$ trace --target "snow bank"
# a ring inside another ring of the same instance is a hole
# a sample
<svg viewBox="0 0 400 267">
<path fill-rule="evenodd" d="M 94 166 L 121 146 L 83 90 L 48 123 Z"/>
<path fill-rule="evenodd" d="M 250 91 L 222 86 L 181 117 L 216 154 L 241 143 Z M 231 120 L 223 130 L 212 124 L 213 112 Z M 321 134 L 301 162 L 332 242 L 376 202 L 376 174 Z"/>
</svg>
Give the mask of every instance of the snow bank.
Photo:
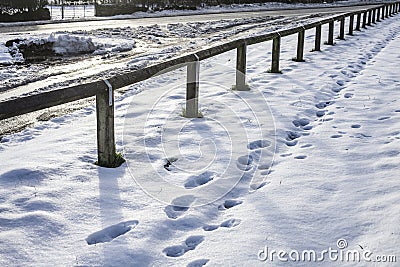
<svg viewBox="0 0 400 267">
<path fill-rule="evenodd" d="M 76 36 L 68 34 L 56 34 L 52 33 L 48 38 L 39 38 L 19 39 L 11 40 L 7 42 L 8 47 L 4 46 L 5 45 L 0 46 L 0 64 L 7 65 L 11 65 L 17 63 L 21 63 L 27 60 L 31 60 L 44 59 L 53 56 L 70 56 L 93 53 L 99 47 L 92 40 L 90 37 L 80 36 Z M 124 45 L 112 47 L 113 51 L 126 51 L 132 49 L 132 46 Z"/>
<path fill-rule="evenodd" d="M 91 38 L 89 37 L 78 37 L 67 34 L 58 35 L 52 34 L 47 38 L 46 42 L 53 43 L 53 49 L 56 54 L 63 55 L 74 55 L 91 53 L 95 51 L 96 47 Z"/>
</svg>

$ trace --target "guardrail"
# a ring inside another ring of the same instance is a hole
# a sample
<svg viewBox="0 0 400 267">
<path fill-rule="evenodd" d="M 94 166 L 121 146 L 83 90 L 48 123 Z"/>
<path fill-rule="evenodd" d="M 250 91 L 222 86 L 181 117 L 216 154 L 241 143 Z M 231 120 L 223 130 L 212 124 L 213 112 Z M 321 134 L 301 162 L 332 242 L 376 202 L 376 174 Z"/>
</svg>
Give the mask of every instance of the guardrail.
<svg viewBox="0 0 400 267">
<path fill-rule="evenodd" d="M 315 42 L 313 51 L 321 51 L 321 39 L 322 25 L 328 24 L 328 39 L 324 45 L 334 45 L 334 21 L 340 21 L 340 28 L 339 39 L 344 39 L 345 33 L 345 19 L 349 16 L 348 34 L 352 35 L 354 30 L 359 31 L 364 28 L 400 12 L 400 2 L 384 3 L 377 7 L 339 15 L 301 26 L 277 31 L 262 35 L 239 39 L 156 64 L 131 72 L 114 76 L 107 80 L 102 80 L 19 98 L 11 100 L 0 102 L 0 120 L 83 99 L 96 96 L 98 166 L 115 167 L 121 162 L 121 158 L 117 155 L 115 147 L 114 122 L 114 90 L 145 80 L 162 71 L 178 65 L 187 64 L 186 110 L 185 115 L 189 118 L 198 117 L 199 73 L 199 62 L 231 50 L 237 49 L 236 72 L 236 81 L 235 90 L 250 90 L 246 84 L 246 46 L 272 40 L 272 59 L 270 73 L 280 73 L 279 62 L 281 38 L 298 33 L 297 54 L 294 60 L 299 62 L 303 61 L 305 31 L 315 28 Z M 354 19 L 356 19 L 356 24 L 354 29 Z"/>
</svg>

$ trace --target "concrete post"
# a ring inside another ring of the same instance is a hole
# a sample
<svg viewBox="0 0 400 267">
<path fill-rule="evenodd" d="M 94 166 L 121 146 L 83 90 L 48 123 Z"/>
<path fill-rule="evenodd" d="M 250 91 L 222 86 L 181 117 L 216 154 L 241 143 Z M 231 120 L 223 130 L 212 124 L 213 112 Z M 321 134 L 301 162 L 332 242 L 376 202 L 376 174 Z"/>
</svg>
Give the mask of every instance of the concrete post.
<svg viewBox="0 0 400 267">
<path fill-rule="evenodd" d="M 294 60 L 294 61 L 299 62 L 304 62 L 304 44 L 305 34 L 305 30 L 303 27 L 298 33 L 297 51 L 297 54 L 295 59 Z"/>
<path fill-rule="evenodd" d="M 375 24 L 376 24 L 376 9 L 373 9 L 372 12 L 372 23 Z"/>
<path fill-rule="evenodd" d="M 342 17 L 340 20 L 340 32 L 338 38 L 338 39 L 343 40 L 345 39 L 345 17 Z"/>
<path fill-rule="evenodd" d="M 368 10 L 368 21 L 367 25 L 370 26 L 371 26 L 372 18 L 372 10 Z"/>
<path fill-rule="evenodd" d="M 354 15 L 351 15 L 350 18 L 349 24 L 349 28 L 348 35 L 353 35 L 354 19 Z"/>
<path fill-rule="evenodd" d="M 384 20 L 385 18 L 385 6 L 381 7 L 381 19 Z"/>
<path fill-rule="evenodd" d="M 196 62 L 192 62 L 188 63 L 187 68 L 187 76 L 186 99 L 186 104 L 185 117 L 190 118 L 196 118 L 199 116 L 198 112 L 198 108 L 199 86 L 199 72 L 200 62 L 198 61 L 194 61 Z"/>
<path fill-rule="evenodd" d="M 234 90 L 245 91 L 249 90 L 249 88 L 246 84 L 246 52 L 247 48 L 245 43 L 237 48 L 236 72 L 236 85 L 234 86 Z"/>
<path fill-rule="evenodd" d="M 363 14 L 363 19 L 362 28 L 366 28 L 367 16 L 367 12 L 366 10 Z"/>
<path fill-rule="evenodd" d="M 321 24 L 316 26 L 315 41 L 314 51 L 321 51 L 321 38 L 322 30 L 322 26 Z"/>
<path fill-rule="evenodd" d="M 325 43 L 328 45 L 334 45 L 334 21 L 330 21 L 329 23 L 328 36 L 328 41 Z"/>
<path fill-rule="evenodd" d="M 380 17 L 381 19 L 381 12 L 380 14 L 381 10 L 382 9 L 378 8 L 376 9 L 377 13 L 376 19 L 377 17 L 376 21 L 379 22 L 381 21 Z"/>
<path fill-rule="evenodd" d="M 361 13 L 358 13 L 357 15 L 357 19 L 356 26 L 355 30 L 360 31 L 361 21 Z"/>
<path fill-rule="evenodd" d="M 281 38 L 280 35 L 273 39 L 272 50 L 272 60 L 270 73 L 279 73 L 281 72 L 279 68 L 280 49 Z"/>
<path fill-rule="evenodd" d="M 97 138 L 98 158 L 97 165 L 104 167 L 115 167 L 116 161 L 115 134 L 114 136 L 114 99 L 112 87 L 108 82 L 109 89 L 99 93 L 96 96 L 96 104 L 97 126 Z"/>
</svg>

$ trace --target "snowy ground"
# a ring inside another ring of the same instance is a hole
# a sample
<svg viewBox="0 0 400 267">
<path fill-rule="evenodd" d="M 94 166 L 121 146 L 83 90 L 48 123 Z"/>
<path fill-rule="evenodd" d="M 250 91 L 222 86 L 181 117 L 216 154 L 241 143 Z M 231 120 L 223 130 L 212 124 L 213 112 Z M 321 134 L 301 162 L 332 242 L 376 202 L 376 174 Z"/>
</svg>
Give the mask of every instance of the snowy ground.
<svg viewBox="0 0 400 267">
<path fill-rule="evenodd" d="M 180 69 L 132 86 L 130 91 L 118 97 L 116 108 L 117 149 L 123 152 L 128 162 L 117 169 L 100 168 L 93 164 L 96 159 L 95 108 L 91 106 L 75 113 L 47 121 L 2 139 L 0 146 L 1 173 L 0 180 L 0 266 L 217 266 L 263 266 L 270 264 L 271 258 L 265 259 L 265 250 L 284 250 L 294 257 L 296 251 L 315 251 L 319 259 L 324 250 L 339 250 L 341 255 L 354 251 L 361 254 L 360 266 L 365 266 L 363 255 L 374 261 L 380 256 L 400 255 L 400 205 L 399 165 L 400 151 L 400 119 L 398 62 L 400 57 L 400 22 L 397 15 L 344 40 L 336 40 L 336 46 L 324 46 L 322 52 L 305 53 L 306 63 L 293 63 L 297 36 L 285 37 L 282 41 L 281 67 L 283 74 L 267 74 L 271 58 L 271 42 L 248 47 L 248 82 L 252 91 L 235 93 L 229 89 L 234 80 L 235 51 L 201 62 L 200 106 L 204 118 L 191 120 L 181 117 L 184 100 L 185 71 Z M 342 265 L 354 267 L 356 263 L 338 259 L 336 264 L 326 253 L 322 266 Z M 306 31 L 306 51 L 311 51 L 314 42 L 313 31 Z M 273 265 L 293 265 L 293 262 L 281 262 L 275 252 Z M 372 263 L 372 266 L 396 266 L 396 263 Z M 323 40 L 326 40 L 327 27 L 323 26 Z M 310 262 L 297 262 L 301 266 L 310 266 Z"/>
</svg>

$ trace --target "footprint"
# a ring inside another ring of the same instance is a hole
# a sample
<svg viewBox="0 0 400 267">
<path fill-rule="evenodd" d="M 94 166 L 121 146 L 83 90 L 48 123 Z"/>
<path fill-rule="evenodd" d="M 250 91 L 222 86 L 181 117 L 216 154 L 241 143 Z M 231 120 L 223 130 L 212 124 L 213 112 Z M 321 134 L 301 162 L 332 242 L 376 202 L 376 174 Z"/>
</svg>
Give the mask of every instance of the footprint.
<svg viewBox="0 0 400 267">
<path fill-rule="evenodd" d="M 289 141 L 294 140 L 302 136 L 299 134 L 299 133 L 291 131 L 290 130 L 287 134 L 287 138 L 285 138 Z"/>
<path fill-rule="evenodd" d="M 172 201 L 172 204 L 167 206 L 164 210 L 167 216 L 172 219 L 176 219 L 186 212 L 195 199 L 194 200 L 194 196 L 190 195 L 186 195 L 177 198 Z"/>
<path fill-rule="evenodd" d="M 393 112 L 399 113 L 400 111 L 400 109 L 396 110 Z"/>
<path fill-rule="evenodd" d="M 245 171 L 247 171 L 251 169 L 252 167 L 253 157 L 251 155 L 247 155 L 245 156 L 240 156 L 237 160 L 237 166 L 240 170 Z"/>
<path fill-rule="evenodd" d="M 213 231 L 219 228 L 219 225 L 205 225 L 204 227 L 203 225 L 203 230 L 206 231 Z"/>
<path fill-rule="evenodd" d="M 177 245 L 175 246 L 171 246 L 164 249 L 163 252 L 167 255 L 165 256 L 172 257 L 179 257 L 183 255 L 188 251 L 185 250 L 185 246 L 181 245 Z"/>
<path fill-rule="evenodd" d="M 289 153 L 285 154 L 281 154 L 280 157 L 288 157 L 292 155 L 292 153 Z"/>
<path fill-rule="evenodd" d="M 163 252 L 167 255 L 165 256 L 174 257 L 179 257 L 183 255 L 187 252 L 191 250 L 194 250 L 198 245 L 204 241 L 204 236 L 191 236 L 186 239 L 182 245 L 177 245 L 168 247 L 163 250 Z"/>
<path fill-rule="evenodd" d="M 297 145 L 298 141 L 297 140 L 294 140 L 290 141 L 286 141 L 286 145 L 289 146 L 293 146 Z"/>
<path fill-rule="evenodd" d="M 340 80 L 336 82 L 338 84 L 336 85 L 342 86 L 346 83 L 344 82 L 346 81 Z"/>
<path fill-rule="evenodd" d="M 190 176 L 185 183 L 184 186 L 187 189 L 195 188 L 202 185 L 206 184 L 214 179 L 217 175 L 215 172 L 207 171 L 199 175 Z"/>
<path fill-rule="evenodd" d="M 303 129 L 304 130 L 310 130 L 314 127 L 310 125 L 306 125 L 308 126 L 304 126 Z"/>
<path fill-rule="evenodd" d="M 270 183 L 270 182 L 265 181 L 260 184 L 256 183 L 258 184 L 251 184 L 250 187 L 253 191 L 260 189 L 266 185 Z M 272 173 L 272 170 L 271 171 Z"/>
<path fill-rule="evenodd" d="M 344 135 L 338 134 L 334 135 L 332 135 L 331 138 L 339 138 L 343 136 Z"/>
<path fill-rule="evenodd" d="M 235 218 L 231 219 L 225 221 L 221 223 L 220 227 L 229 228 L 235 227 L 239 225 L 241 222 L 241 220 L 237 219 L 233 219 Z"/>
<path fill-rule="evenodd" d="M 388 116 L 384 116 L 386 117 L 382 117 L 378 119 L 380 121 L 390 119 L 390 117 Z"/>
<path fill-rule="evenodd" d="M 321 117 L 325 115 L 326 111 L 324 110 L 319 110 L 316 112 L 316 116 L 319 117 Z"/>
<path fill-rule="evenodd" d="M 242 204 L 244 202 L 240 200 L 228 199 L 230 200 L 225 200 L 223 204 L 219 205 L 218 208 L 220 210 L 224 210 L 229 209 L 238 205 Z"/>
<path fill-rule="evenodd" d="M 266 170 L 270 169 L 271 165 L 270 163 L 266 163 L 258 165 L 257 169 L 258 168 L 260 170 Z"/>
<path fill-rule="evenodd" d="M 229 219 L 223 222 L 219 225 L 207 225 L 203 226 L 203 230 L 206 231 L 212 231 L 216 230 L 221 227 L 226 228 L 230 228 L 238 226 L 241 222 L 241 220 L 240 219 L 236 219 L 232 218 L 234 219 Z M 259 187 L 260 188 L 263 186 Z"/>
<path fill-rule="evenodd" d="M 357 128 L 355 129 L 360 128 L 361 128 L 361 125 L 357 124 L 353 124 L 355 125 L 351 125 L 351 128 Z"/>
<path fill-rule="evenodd" d="M 300 147 L 301 148 L 305 148 L 312 147 L 312 144 L 306 144 Z"/>
<path fill-rule="evenodd" d="M 308 119 L 304 118 L 296 120 L 295 121 L 294 119 L 292 123 L 297 127 L 303 127 L 309 124 L 311 122 Z"/>
<path fill-rule="evenodd" d="M 201 267 L 205 265 L 209 262 L 209 259 L 201 259 L 193 261 L 186 266 L 188 267 Z"/>
<path fill-rule="evenodd" d="M 267 140 L 257 140 L 252 142 L 251 142 L 247 145 L 248 149 L 253 150 L 267 147 L 271 145 L 271 142 Z"/>
<path fill-rule="evenodd" d="M 351 93 L 347 93 L 343 96 L 346 98 L 351 98 L 355 95 Z"/>
<path fill-rule="evenodd" d="M 86 239 L 87 245 L 91 245 L 99 243 L 104 243 L 109 242 L 121 235 L 122 235 L 128 232 L 134 228 L 139 222 L 136 220 L 132 220 L 130 221 L 122 222 L 105 228 L 97 232 L 90 234 Z"/>
<path fill-rule="evenodd" d="M 298 155 L 300 156 L 296 156 L 293 158 L 298 159 L 305 159 L 308 157 L 305 155 Z"/>
<path fill-rule="evenodd" d="M 185 244 L 188 249 L 190 250 L 194 250 L 198 245 L 204 241 L 204 236 L 190 236 L 185 240 Z"/>
<path fill-rule="evenodd" d="M 324 102 L 321 102 L 315 105 L 318 109 L 324 109 L 326 107 L 335 103 L 334 101 L 328 101 Z"/>
</svg>

